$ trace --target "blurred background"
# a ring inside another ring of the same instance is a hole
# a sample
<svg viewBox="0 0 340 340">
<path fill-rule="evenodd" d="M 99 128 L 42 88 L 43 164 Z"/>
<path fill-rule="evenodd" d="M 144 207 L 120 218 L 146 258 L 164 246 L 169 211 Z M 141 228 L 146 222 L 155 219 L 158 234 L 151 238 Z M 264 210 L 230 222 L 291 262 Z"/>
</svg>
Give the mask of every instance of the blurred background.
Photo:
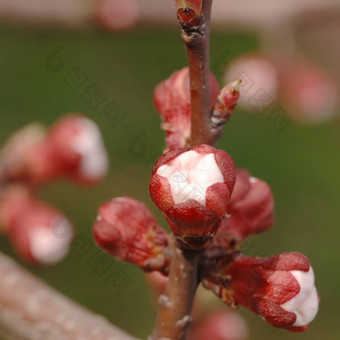
<svg viewBox="0 0 340 340">
<path fill-rule="evenodd" d="M 39 197 L 62 209 L 73 222 L 77 232 L 69 255 L 59 264 L 51 268 L 27 268 L 66 295 L 136 336 L 145 339 L 152 329 L 155 316 L 150 293 L 140 270 L 132 265 L 111 260 L 92 243 L 91 229 L 99 204 L 115 196 L 130 196 L 147 203 L 164 227 L 164 222 L 148 196 L 148 183 L 153 162 L 159 156 L 164 145 L 164 139 L 152 101 L 153 88 L 174 71 L 186 65 L 186 59 L 176 23 L 172 1 L 102 1 L 0 0 L 0 144 L 4 143 L 12 132 L 33 121 L 49 125 L 66 112 L 82 112 L 99 125 L 110 157 L 110 171 L 105 181 L 93 188 L 83 188 L 60 181 L 43 187 L 39 192 Z M 242 246 L 247 255 L 267 256 L 288 251 L 298 251 L 308 256 L 315 271 L 316 283 L 321 300 L 319 313 L 306 333 L 296 334 L 270 327 L 257 316 L 241 307 L 239 311 L 247 322 L 251 339 L 339 339 L 338 307 L 340 303 L 339 238 L 340 211 L 339 206 L 339 90 L 340 70 L 340 1 L 287 1 L 280 4 L 266 0 L 256 1 L 215 0 L 211 44 L 211 69 L 221 84 L 235 73 L 243 78 L 243 100 L 226 127 L 218 147 L 227 151 L 239 167 L 246 168 L 255 176 L 265 180 L 271 185 L 276 202 L 276 223 L 270 231 L 252 238 Z M 3 236 L 0 241 L 1 251 L 16 257 L 7 241 Z"/>
</svg>

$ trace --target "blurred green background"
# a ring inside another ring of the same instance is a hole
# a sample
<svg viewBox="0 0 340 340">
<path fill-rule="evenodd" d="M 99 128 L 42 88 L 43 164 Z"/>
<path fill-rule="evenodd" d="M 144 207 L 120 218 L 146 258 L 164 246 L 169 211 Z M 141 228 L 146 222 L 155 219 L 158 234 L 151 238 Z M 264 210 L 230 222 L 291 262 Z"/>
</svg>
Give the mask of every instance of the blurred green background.
<svg viewBox="0 0 340 340">
<path fill-rule="evenodd" d="M 80 188 L 69 183 L 61 182 L 50 184 L 39 191 L 40 197 L 62 209 L 74 223 L 77 233 L 71 252 L 64 261 L 52 268 L 29 268 L 35 273 L 63 293 L 92 310 L 105 316 L 112 322 L 138 337 L 145 339 L 152 329 L 155 315 L 150 298 L 150 292 L 139 269 L 131 265 L 110 260 L 91 243 L 91 226 L 95 218 L 98 204 L 115 196 L 128 195 L 146 202 L 164 226 L 163 221 L 148 197 L 147 188 L 153 159 L 160 154 L 164 144 L 163 134 L 159 127 L 160 122 L 152 103 L 152 94 L 154 86 L 187 63 L 177 29 L 140 27 L 127 33 L 116 34 L 93 30 L 74 32 L 59 30 L 46 30 L 2 27 L 0 38 L 0 140 L 2 144 L 12 132 L 33 121 L 51 124 L 62 114 L 73 111 L 85 113 L 100 126 L 109 152 L 111 168 L 107 179 L 95 188 Z M 238 167 L 247 168 L 255 176 L 266 180 L 271 185 L 276 201 L 276 224 L 269 232 L 252 238 L 243 248 L 248 255 L 269 255 L 287 251 L 299 251 L 307 255 L 313 266 L 321 301 L 319 314 L 306 333 L 298 334 L 272 328 L 259 318 L 243 308 L 239 311 L 249 323 L 250 339 L 340 339 L 339 307 L 340 303 L 339 282 L 339 188 L 339 129 L 335 121 L 312 127 L 304 127 L 291 123 L 279 134 L 274 123 L 263 116 L 248 115 L 237 109 L 218 145 L 232 155 Z M 235 56 L 256 49 L 258 44 L 256 36 L 244 34 L 228 34 L 216 33 L 212 35 L 211 52 L 212 70 L 220 81 L 224 65 Z M 95 108 L 84 101 L 83 93 L 94 83 L 104 99 L 102 104 Z M 119 123 L 111 123 L 101 111 L 112 102 L 119 107 L 119 114 L 123 117 Z M 86 79 L 82 86 L 70 86 L 70 79 L 79 80 L 72 69 Z M 5 253 L 15 256 L 6 239 L 1 237 L 1 247 Z M 89 247 L 86 253 L 84 244 Z"/>
</svg>

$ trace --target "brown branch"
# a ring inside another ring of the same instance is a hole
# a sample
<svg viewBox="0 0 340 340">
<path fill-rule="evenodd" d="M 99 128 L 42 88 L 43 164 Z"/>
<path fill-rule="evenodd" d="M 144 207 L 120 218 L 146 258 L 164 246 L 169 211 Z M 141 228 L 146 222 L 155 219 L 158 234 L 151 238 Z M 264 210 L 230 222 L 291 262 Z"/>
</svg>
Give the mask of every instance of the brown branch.
<svg viewBox="0 0 340 340">
<path fill-rule="evenodd" d="M 0 332 L 4 335 L 6 339 L 30 339 L 38 340 L 42 339 L 57 340 L 87 339 L 110 340 L 131 340 L 136 339 L 112 325 L 104 317 L 93 314 L 87 310 L 54 290 L 15 263 L 12 259 L 0 253 Z"/>
<path fill-rule="evenodd" d="M 186 332 L 191 322 L 191 314 L 192 305 L 198 283 L 197 270 L 199 257 L 197 252 L 186 250 L 181 250 L 173 239 L 172 246 L 173 252 L 170 270 L 169 280 L 164 294 L 160 296 L 158 301 L 159 307 L 155 329 L 151 339 L 163 339 L 180 340 L 185 339 Z"/>
<path fill-rule="evenodd" d="M 185 45 L 188 59 L 190 78 L 191 104 L 191 134 L 190 145 L 193 146 L 201 144 L 214 144 L 214 139 L 212 129 L 210 97 L 210 82 L 209 49 L 210 19 L 212 0 L 202 0 L 202 8 L 192 8 L 184 1 L 175 0 L 177 4 L 177 8 L 178 20 L 182 27 L 182 39 Z M 198 271 L 198 264 L 200 252 L 182 249 L 180 244 L 173 242 L 172 248 L 173 254 L 170 270 L 169 279 L 166 289 L 165 294 L 160 296 L 159 301 L 159 309 L 155 329 L 152 335 L 153 340 L 161 339 L 182 340 L 186 338 L 186 332 L 190 324 L 191 318 L 191 311 L 196 290 L 199 284 Z"/>
</svg>

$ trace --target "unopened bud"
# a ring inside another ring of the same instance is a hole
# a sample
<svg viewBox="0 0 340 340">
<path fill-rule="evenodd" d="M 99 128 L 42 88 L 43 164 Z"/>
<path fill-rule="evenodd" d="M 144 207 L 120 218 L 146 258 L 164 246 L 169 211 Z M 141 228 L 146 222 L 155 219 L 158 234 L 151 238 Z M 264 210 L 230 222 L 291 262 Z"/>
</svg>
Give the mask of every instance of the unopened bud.
<svg viewBox="0 0 340 340">
<path fill-rule="evenodd" d="M 97 219 L 93 227 L 93 232 L 94 238 L 97 244 L 110 255 L 124 261 L 135 263 L 145 271 L 152 271 L 157 270 L 163 272 L 167 269 L 169 259 L 167 255 L 167 248 L 168 244 L 166 232 L 160 227 L 155 219 L 145 205 L 129 197 L 118 197 L 102 204 L 99 208 Z"/>
<path fill-rule="evenodd" d="M 235 169 L 233 160 L 227 153 L 207 145 L 201 145 L 191 148 L 176 149 L 167 153 L 158 159 L 154 167 L 149 187 L 151 198 L 166 218 L 174 234 L 190 248 L 204 248 L 215 233 L 220 224 L 222 217 L 227 213 L 227 207 L 235 182 Z"/>
</svg>

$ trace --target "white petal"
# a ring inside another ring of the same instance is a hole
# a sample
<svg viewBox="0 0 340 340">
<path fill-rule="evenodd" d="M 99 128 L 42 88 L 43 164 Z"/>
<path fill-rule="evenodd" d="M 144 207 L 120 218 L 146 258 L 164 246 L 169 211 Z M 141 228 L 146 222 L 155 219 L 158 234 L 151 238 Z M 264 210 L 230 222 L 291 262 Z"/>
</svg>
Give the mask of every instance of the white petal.
<svg viewBox="0 0 340 340">
<path fill-rule="evenodd" d="M 309 324 L 313 320 L 317 313 L 318 309 L 318 295 L 316 289 L 314 285 L 314 274 L 311 266 L 308 272 L 298 271 L 300 270 L 290 271 L 290 272 L 298 282 L 300 286 L 300 292 L 294 297 L 290 300 L 280 306 L 287 311 L 291 312 L 296 314 L 296 320 L 293 326 L 303 326 Z"/>
<path fill-rule="evenodd" d="M 90 120 L 81 116 L 79 119 L 79 133 L 75 138 L 72 146 L 74 151 L 75 151 L 81 155 L 81 161 L 80 170 L 83 175 L 87 177 L 95 179 L 100 178 L 106 174 L 108 166 L 108 161 L 107 156 L 100 132 L 96 124 Z"/>
<path fill-rule="evenodd" d="M 183 153 L 167 164 L 163 165 L 158 169 L 157 174 L 167 178 L 170 184 L 172 196 L 175 204 L 179 204 L 188 200 L 193 199 L 205 206 L 206 202 L 206 198 L 205 197 L 207 188 L 216 183 L 223 183 L 224 179 L 215 159 L 214 154 L 201 154 L 191 150 Z"/>
</svg>

